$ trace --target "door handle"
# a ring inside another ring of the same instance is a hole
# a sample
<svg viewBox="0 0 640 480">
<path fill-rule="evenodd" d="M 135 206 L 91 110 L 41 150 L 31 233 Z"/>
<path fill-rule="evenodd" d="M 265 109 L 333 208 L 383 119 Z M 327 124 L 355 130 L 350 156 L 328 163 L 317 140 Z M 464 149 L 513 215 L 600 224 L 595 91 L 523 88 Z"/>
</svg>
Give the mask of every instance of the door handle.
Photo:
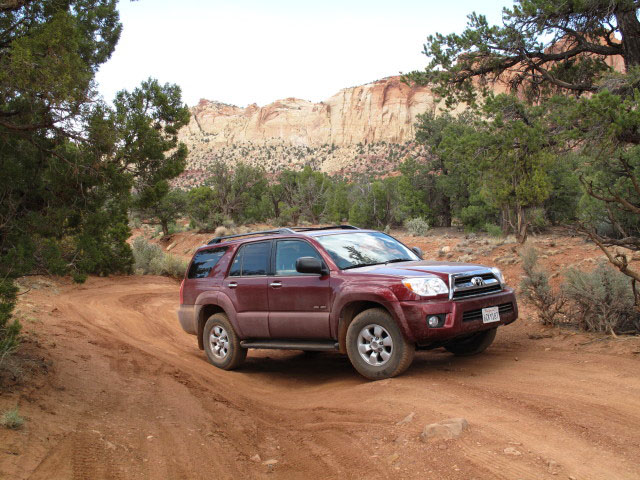
<svg viewBox="0 0 640 480">
<path fill-rule="evenodd" d="M 270 286 L 274 288 L 278 288 L 282 286 L 282 283 L 278 281 L 273 281 L 275 282 L 270 283 Z"/>
<path fill-rule="evenodd" d="M 228 285 L 229 288 L 236 288 L 238 286 L 237 282 L 230 282 Z"/>
</svg>

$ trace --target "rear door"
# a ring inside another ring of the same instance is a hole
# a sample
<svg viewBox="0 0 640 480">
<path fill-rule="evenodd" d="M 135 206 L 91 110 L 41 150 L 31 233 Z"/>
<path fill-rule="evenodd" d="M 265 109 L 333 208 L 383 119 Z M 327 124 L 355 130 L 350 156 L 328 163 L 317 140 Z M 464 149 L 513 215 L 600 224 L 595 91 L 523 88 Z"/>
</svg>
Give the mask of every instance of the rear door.
<svg viewBox="0 0 640 480">
<path fill-rule="evenodd" d="M 232 301 L 237 313 L 237 321 L 243 336 L 247 338 L 269 338 L 268 317 L 268 296 L 267 292 L 269 264 L 271 253 L 271 241 L 248 243 L 240 246 L 231 264 L 228 274 L 223 283 L 223 289 Z"/>
<path fill-rule="evenodd" d="M 293 239 L 274 240 L 273 265 L 274 276 L 269 277 L 268 299 L 269 303 L 269 330 L 272 337 L 277 338 L 300 339 L 310 338 L 325 339 L 330 338 L 329 321 L 329 312 L 331 295 L 330 280 L 330 275 L 304 274 L 298 273 L 295 268 L 296 260 L 301 257 L 313 257 L 323 261 L 316 249 L 309 243 L 303 240 Z"/>
</svg>

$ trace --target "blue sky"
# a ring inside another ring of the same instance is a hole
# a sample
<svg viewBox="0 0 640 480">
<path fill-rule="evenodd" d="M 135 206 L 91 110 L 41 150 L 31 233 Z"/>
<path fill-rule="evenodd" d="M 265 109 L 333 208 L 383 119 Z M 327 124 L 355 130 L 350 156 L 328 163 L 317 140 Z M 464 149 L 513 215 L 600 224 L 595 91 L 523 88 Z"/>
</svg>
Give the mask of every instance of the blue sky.
<svg viewBox="0 0 640 480">
<path fill-rule="evenodd" d="M 100 70 L 97 77 L 100 92 L 109 101 L 119 89 L 131 89 L 150 76 L 162 82 L 178 83 L 182 88 L 184 101 L 191 105 L 203 98 L 244 106 L 253 103 L 264 105 L 280 98 L 294 97 L 317 101 L 325 100 L 342 88 L 362 84 L 384 77 L 425 67 L 427 58 L 420 52 L 428 34 L 460 32 L 466 24 L 466 15 L 474 11 L 485 14 L 491 22 L 499 22 L 502 7 L 511 5 L 512 1 L 464 0 L 451 1 L 381 0 L 327 0 L 320 2 L 285 0 L 241 0 L 231 1 L 209 0 L 140 0 L 136 2 L 120 1 L 119 8 L 124 30 L 114 55 Z"/>
</svg>

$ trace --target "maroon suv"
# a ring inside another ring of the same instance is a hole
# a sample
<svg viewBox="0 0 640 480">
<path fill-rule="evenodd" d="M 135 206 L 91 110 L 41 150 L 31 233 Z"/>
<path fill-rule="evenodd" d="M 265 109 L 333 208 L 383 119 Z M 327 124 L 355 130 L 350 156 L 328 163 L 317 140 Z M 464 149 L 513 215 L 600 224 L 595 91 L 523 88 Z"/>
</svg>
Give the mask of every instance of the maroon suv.
<svg viewBox="0 0 640 480">
<path fill-rule="evenodd" d="M 292 349 L 308 351 L 338 351 L 346 354 L 357 371 L 369 379 L 381 379 L 399 375 L 411 364 L 415 350 L 442 347 L 457 355 L 472 355 L 484 351 L 495 338 L 497 327 L 515 321 L 518 313 L 514 291 L 506 285 L 499 269 L 470 264 L 424 261 L 419 248 L 411 249 L 387 234 L 342 225 L 322 228 L 288 228 L 215 238 L 195 253 L 181 286 L 178 316 L 184 331 L 197 336 L 199 345 L 213 365 L 225 369 L 237 368 L 246 357 L 248 348 Z"/>
</svg>

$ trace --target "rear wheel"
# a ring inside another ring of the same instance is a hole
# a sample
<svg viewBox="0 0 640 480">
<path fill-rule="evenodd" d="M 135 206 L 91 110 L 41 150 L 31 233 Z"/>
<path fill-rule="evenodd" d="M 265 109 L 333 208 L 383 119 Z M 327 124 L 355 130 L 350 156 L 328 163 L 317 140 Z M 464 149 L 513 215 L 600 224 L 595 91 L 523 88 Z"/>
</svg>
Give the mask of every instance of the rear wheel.
<svg viewBox="0 0 640 480">
<path fill-rule="evenodd" d="M 497 332 L 497 328 L 483 331 L 461 340 L 449 344 L 445 346 L 445 349 L 454 354 L 460 356 L 469 356 L 481 353 L 491 345 L 495 338 Z"/>
<path fill-rule="evenodd" d="M 241 347 L 239 339 L 225 313 L 216 313 L 209 318 L 206 323 L 203 330 L 203 337 L 204 349 L 210 363 L 219 368 L 226 370 L 231 370 L 236 368 L 244 362 L 247 354 L 247 349 Z"/>
<path fill-rule="evenodd" d="M 349 326 L 346 336 L 346 347 L 349 358 L 355 369 L 363 376 L 369 379 L 375 380 L 388 378 L 396 376 L 404 372 L 412 362 L 416 346 L 406 341 L 398 326 L 389 313 L 382 309 L 374 308 L 362 312 L 356 316 Z"/>
</svg>

